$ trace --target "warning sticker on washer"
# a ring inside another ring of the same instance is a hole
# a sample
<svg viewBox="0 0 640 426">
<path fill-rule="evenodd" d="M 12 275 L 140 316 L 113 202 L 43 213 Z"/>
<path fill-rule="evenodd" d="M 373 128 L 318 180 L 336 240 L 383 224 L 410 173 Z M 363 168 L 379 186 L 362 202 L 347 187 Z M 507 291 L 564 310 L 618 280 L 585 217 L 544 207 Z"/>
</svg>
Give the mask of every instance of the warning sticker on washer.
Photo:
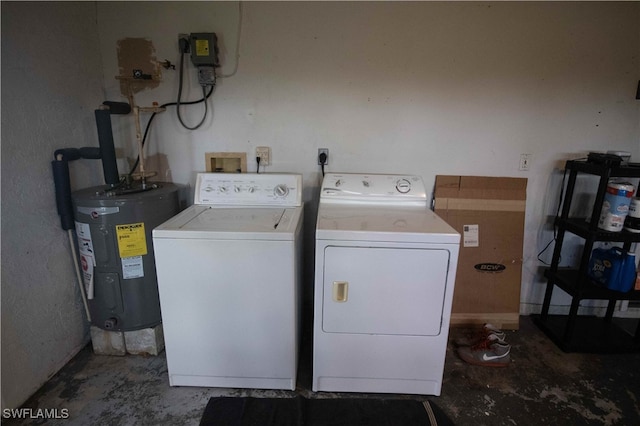
<svg viewBox="0 0 640 426">
<path fill-rule="evenodd" d="M 131 224 L 116 225 L 116 232 L 120 258 L 124 258 L 138 256 L 142 256 L 147 254 L 147 248 L 144 223 L 135 223 Z"/>
<path fill-rule="evenodd" d="M 144 277 L 143 262 L 142 256 L 136 256 L 132 257 L 122 258 L 123 279 L 128 279 L 139 278 Z"/>
<path fill-rule="evenodd" d="M 463 225 L 463 247 L 479 247 L 479 227 L 478 223 L 473 225 Z"/>
</svg>

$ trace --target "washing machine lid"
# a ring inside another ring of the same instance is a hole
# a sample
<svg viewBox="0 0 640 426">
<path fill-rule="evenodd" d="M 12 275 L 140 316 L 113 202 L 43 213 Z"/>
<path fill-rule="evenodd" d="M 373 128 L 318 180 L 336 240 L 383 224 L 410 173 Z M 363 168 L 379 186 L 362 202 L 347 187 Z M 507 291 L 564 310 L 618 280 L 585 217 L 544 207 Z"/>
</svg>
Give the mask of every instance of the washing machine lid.
<svg viewBox="0 0 640 426">
<path fill-rule="evenodd" d="M 425 207 L 407 207 L 372 205 L 361 206 L 344 204 L 325 204 L 321 203 L 319 207 L 316 231 L 316 238 L 324 240 L 338 240 L 361 241 L 427 243 L 443 243 L 460 244 L 460 234 L 442 219 L 433 212 Z"/>
<path fill-rule="evenodd" d="M 287 208 L 273 207 L 229 207 L 194 205 L 184 211 L 153 230 L 153 238 L 225 239 L 230 240 L 293 240 L 301 217 L 302 207 Z"/>
</svg>

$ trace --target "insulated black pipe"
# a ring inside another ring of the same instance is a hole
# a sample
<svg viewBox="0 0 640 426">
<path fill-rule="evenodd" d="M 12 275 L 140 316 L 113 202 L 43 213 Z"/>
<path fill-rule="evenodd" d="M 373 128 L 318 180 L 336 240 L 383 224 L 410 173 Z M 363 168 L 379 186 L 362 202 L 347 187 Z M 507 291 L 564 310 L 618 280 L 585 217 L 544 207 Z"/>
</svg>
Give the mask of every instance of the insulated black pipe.
<svg viewBox="0 0 640 426">
<path fill-rule="evenodd" d="M 110 114 L 129 114 L 132 110 L 128 103 L 106 101 L 102 104 L 108 108 L 95 110 L 96 122 L 100 147 L 65 148 L 56 150 L 54 154 L 54 161 L 52 161 L 52 167 L 55 189 L 57 210 L 60 216 L 62 228 L 66 231 L 75 227 L 71 193 L 71 189 L 68 162 L 82 158 L 89 159 L 102 159 L 104 176 L 106 184 L 114 186 L 120 182 L 113 139 Z"/>
<path fill-rule="evenodd" d="M 102 157 L 101 151 L 99 147 L 80 147 L 79 150 L 80 156 L 84 159 L 101 159 Z"/>
<path fill-rule="evenodd" d="M 76 148 L 65 148 L 63 149 L 59 149 L 54 152 L 54 159 L 57 160 L 71 161 L 79 159 L 82 157 L 81 151 Z M 59 158 L 60 155 L 63 158 Z"/>
<path fill-rule="evenodd" d="M 105 101 L 104 100 L 103 105 L 107 106 L 111 114 L 115 114 L 124 115 L 128 114 L 131 112 L 131 108 L 130 104 L 122 102 Z"/>
<path fill-rule="evenodd" d="M 116 156 L 111 125 L 110 110 L 106 109 L 103 110 L 99 109 L 95 111 L 96 123 L 103 167 L 104 178 L 107 185 L 115 185 L 119 183 L 119 175 L 116 160 Z"/>
<path fill-rule="evenodd" d="M 74 217 L 72 203 L 70 182 L 68 162 L 64 160 L 52 161 L 52 165 L 58 214 L 60 215 L 61 225 L 64 230 L 72 229 L 75 227 L 74 222 Z"/>
</svg>

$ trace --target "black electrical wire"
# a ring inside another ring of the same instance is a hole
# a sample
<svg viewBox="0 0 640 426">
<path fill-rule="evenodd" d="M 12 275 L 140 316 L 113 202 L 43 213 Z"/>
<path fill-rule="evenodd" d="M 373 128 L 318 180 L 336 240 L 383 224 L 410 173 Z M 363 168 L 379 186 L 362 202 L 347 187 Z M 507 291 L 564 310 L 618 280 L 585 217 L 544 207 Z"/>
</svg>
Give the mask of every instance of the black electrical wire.
<svg viewBox="0 0 640 426">
<path fill-rule="evenodd" d="M 258 156 L 256 156 L 257 170 L 257 174 L 261 173 L 260 172 L 260 164 L 261 158 Z"/>
<path fill-rule="evenodd" d="M 327 154 L 323 152 L 319 155 L 320 166 L 321 165 L 322 176 L 324 177 L 325 175 L 324 167 L 327 159 Z"/>
<path fill-rule="evenodd" d="M 207 117 L 208 113 L 208 105 L 205 101 L 204 106 L 205 110 L 201 120 L 197 125 L 191 127 L 185 124 L 181 116 L 180 111 L 180 107 L 181 103 L 179 98 L 177 102 L 177 116 L 182 126 L 186 129 L 191 130 L 195 130 L 201 127 L 204 123 Z M 202 87 L 203 97 L 206 98 L 206 90 L 204 84 Z"/>
<path fill-rule="evenodd" d="M 191 105 L 201 103 L 206 101 L 212 94 L 216 86 L 214 82 L 209 91 L 204 97 L 196 101 L 182 102 L 181 105 Z M 157 114 L 155 111 L 150 117 L 145 128 L 142 141 L 142 146 L 144 147 L 147 138 L 151 123 Z M 136 168 L 138 167 L 140 158 L 139 159 L 139 154 L 129 173 L 129 177 L 133 174 Z M 165 108 L 171 106 L 176 106 L 178 102 L 170 102 L 159 106 L 161 108 Z"/>
<path fill-rule="evenodd" d="M 176 104 L 177 108 L 176 110 L 178 119 L 183 127 L 189 130 L 195 130 L 202 126 L 207 116 L 208 112 L 208 106 L 205 101 L 205 110 L 202 118 L 200 122 L 196 125 L 192 127 L 185 124 L 181 116 L 180 111 L 181 100 L 183 84 L 184 62 L 184 57 L 187 52 L 182 52 L 180 58 L 179 83 L 178 94 Z M 205 91 L 206 93 L 205 85 L 202 85 L 203 97 L 206 98 Z M 214 70 L 214 81 L 213 85 L 215 86 L 216 81 L 215 72 Z"/>
</svg>

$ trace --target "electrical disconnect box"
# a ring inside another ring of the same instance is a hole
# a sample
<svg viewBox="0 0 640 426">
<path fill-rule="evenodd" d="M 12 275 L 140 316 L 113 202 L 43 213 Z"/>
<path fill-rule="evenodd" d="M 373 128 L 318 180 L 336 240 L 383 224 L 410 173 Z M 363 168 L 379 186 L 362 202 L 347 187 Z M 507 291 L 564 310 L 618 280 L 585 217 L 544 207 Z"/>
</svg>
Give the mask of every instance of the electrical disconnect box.
<svg viewBox="0 0 640 426">
<path fill-rule="evenodd" d="M 220 66 L 218 55 L 219 51 L 217 43 L 217 37 L 215 33 L 191 33 L 189 37 L 191 58 L 192 62 L 198 69 L 198 79 L 200 84 L 207 86 L 215 84 L 215 68 Z"/>
<path fill-rule="evenodd" d="M 220 67 L 218 55 L 219 51 L 217 44 L 217 37 L 215 33 L 190 33 L 191 60 L 195 66 L 205 66 Z"/>
</svg>

